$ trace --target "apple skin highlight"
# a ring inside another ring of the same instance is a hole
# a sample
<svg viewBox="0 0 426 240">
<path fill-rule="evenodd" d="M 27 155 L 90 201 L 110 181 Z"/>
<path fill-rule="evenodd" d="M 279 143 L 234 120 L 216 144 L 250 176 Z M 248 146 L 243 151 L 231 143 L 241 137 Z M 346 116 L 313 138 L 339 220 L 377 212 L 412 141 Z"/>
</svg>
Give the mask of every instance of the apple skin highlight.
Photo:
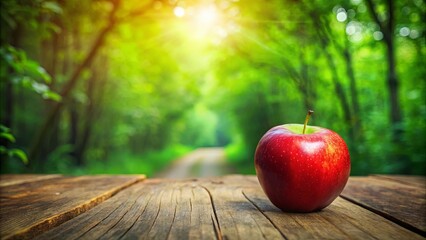
<svg viewBox="0 0 426 240">
<path fill-rule="evenodd" d="M 255 163 L 256 173 L 260 183 L 265 193 L 272 203 L 283 211 L 288 212 L 312 212 L 321 210 L 331 204 L 333 200 L 337 198 L 345 186 L 348 180 L 350 172 L 350 155 L 346 144 L 342 138 L 336 133 L 330 130 L 318 127 L 308 126 L 307 130 L 307 134 L 302 134 L 303 125 L 297 124 L 287 124 L 272 128 L 261 138 L 256 149 L 255 156 Z"/>
</svg>

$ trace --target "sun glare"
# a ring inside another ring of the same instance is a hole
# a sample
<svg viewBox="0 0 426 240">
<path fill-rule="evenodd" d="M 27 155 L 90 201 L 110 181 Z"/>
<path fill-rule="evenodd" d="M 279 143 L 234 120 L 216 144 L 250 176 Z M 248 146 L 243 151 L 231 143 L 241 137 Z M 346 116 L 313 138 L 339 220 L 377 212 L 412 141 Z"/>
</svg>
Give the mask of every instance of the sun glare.
<svg viewBox="0 0 426 240">
<path fill-rule="evenodd" d="M 211 6 L 207 6 L 209 7 L 204 7 L 200 9 L 197 12 L 195 16 L 195 19 L 196 23 L 202 27 L 211 27 L 217 24 L 219 20 L 219 16 L 217 11 L 215 7 Z"/>
<path fill-rule="evenodd" d="M 179 17 L 183 17 L 185 14 L 185 9 L 183 7 L 177 6 L 179 7 L 175 7 L 173 11 L 175 15 L 175 16 Z"/>
<path fill-rule="evenodd" d="M 208 5 L 188 6 L 178 6 L 173 9 L 174 14 L 177 18 L 181 18 L 185 21 L 180 21 L 180 23 L 186 24 L 188 35 L 195 39 L 204 41 L 207 39 L 213 43 L 218 44 L 229 35 L 229 33 L 235 32 L 236 27 L 229 19 L 225 17 L 227 14 L 222 12 L 220 6 L 213 4 Z"/>
</svg>

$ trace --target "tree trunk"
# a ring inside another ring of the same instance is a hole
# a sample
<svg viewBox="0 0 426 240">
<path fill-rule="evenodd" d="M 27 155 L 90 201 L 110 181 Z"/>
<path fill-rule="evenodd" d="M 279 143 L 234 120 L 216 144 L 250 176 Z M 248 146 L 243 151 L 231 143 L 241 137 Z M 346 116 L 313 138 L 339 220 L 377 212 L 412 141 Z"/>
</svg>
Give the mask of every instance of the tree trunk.
<svg viewBox="0 0 426 240">
<path fill-rule="evenodd" d="M 84 156 L 88 146 L 92 133 L 93 126 L 96 119 L 96 117 L 99 113 L 99 109 L 102 103 L 108 72 L 103 70 L 107 68 L 107 58 L 102 56 L 99 60 L 97 65 L 92 68 L 93 73 L 91 79 L 87 82 L 87 86 L 86 90 L 88 99 L 88 103 L 86 106 L 84 116 L 85 116 L 85 120 L 82 124 L 81 130 L 79 135 L 80 137 L 76 146 L 75 153 L 74 152 L 77 162 L 77 164 L 82 165 L 84 164 L 85 160 Z"/>
<path fill-rule="evenodd" d="M 355 141 L 355 137 L 352 118 L 353 119 L 351 110 L 349 102 L 347 96 L 339 79 L 336 65 L 333 58 L 328 50 L 329 45 L 330 41 L 327 37 L 327 35 L 321 27 L 320 17 L 316 11 L 312 9 L 310 11 L 313 23 L 318 35 L 320 44 L 327 61 L 330 70 L 332 75 L 332 80 L 334 88 L 336 95 L 339 100 L 343 113 L 344 120 L 346 125 L 349 139 L 349 145 L 352 147 Z"/>
<path fill-rule="evenodd" d="M 75 157 L 75 161 L 76 165 L 80 166 L 81 164 L 81 159 L 78 159 L 76 155 L 77 148 L 78 144 L 79 130 L 79 116 L 77 103 L 73 100 L 72 99 L 69 105 L 70 123 L 69 121 L 70 126 L 69 145 L 70 143 L 73 147 L 73 151 L 71 152 L 71 156 Z"/>
<path fill-rule="evenodd" d="M 49 86 L 53 91 L 56 91 L 56 77 L 58 73 L 58 67 L 60 62 L 58 57 L 63 50 L 65 45 L 63 41 L 65 32 L 61 31 L 60 33 L 54 33 L 49 45 L 44 49 L 48 49 L 50 46 L 50 55 L 47 59 L 48 63 L 45 65 L 47 66 L 46 71 L 52 76 L 52 80 Z M 60 145 L 59 140 L 59 133 L 60 129 L 59 127 L 60 119 L 61 115 L 58 113 L 51 125 L 51 133 L 52 134 L 48 135 L 49 141 L 45 144 L 44 151 L 43 155 L 47 155 L 56 149 Z M 53 19 L 53 23 L 61 29 L 65 28 L 64 27 L 61 20 L 58 16 Z M 49 100 L 46 105 L 46 115 L 50 109 L 54 107 L 55 102 Z"/>
<path fill-rule="evenodd" d="M 399 98 L 399 84 L 396 69 L 395 51 L 394 46 L 393 39 L 389 39 L 391 40 L 386 41 L 387 48 L 387 52 L 388 70 L 387 82 L 389 93 L 391 110 L 390 115 L 391 122 L 393 126 L 393 138 L 394 142 L 399 142 L 403 134 L 403 130 L 401 126 L 402 120 L 402 116 Z"/>
<path fill-rule="evenodd" d="M 358 94 L 356 83 L 355 75 L 353 70 L 352 55 L 351 55 L 349 50 L 349 46 L 346 46 L 343 50 L 343 54 L 346 64 L 346 72 L 350 82 L 351 101 L 352 107 L 352 119 L 355 136 L 355 141 L 358 141 L 357 142 L 363 138 L 362 129 L 362 123 L 360 115 L 361 111 L 360 110 Z"/>
<path fill-rule="evenodd" d="M 90 139 L 92 132 L 93 125 L 96 109 L 95 105 L 99 105 L 100 103 L 96 97 L 94 93 L 96 88 L 98 91 L 102 91 L 103 89 L 102 85 L 96 83 L 102 79 L 97 77 L 100 73 L 94 69 L 93 76 L 87 83 L 87 91 L 88 103 L 86 107 L 84 117 L 85 115 L 85 120 L 81 129 L 81 132 L 79 140 L 74 151 L 74 157 L 75 155 L 77 165 L 83 165 L 84 161 L 84 155 L 87 148 L 87 145 Z"/>
<path fill-rule="evenodd" d="M 9 128 L 14 128 L 13 124 L 14 104 L 15 101 L 13 84 L 10 79 L 0 79 L 2 82 L 2 84 L 5 84 L 4 91 L 1 96 L 2 102 L 1 106 L 4 107 L 3 113 L 1 117 L 1 124 Z M 19 47 L 22 34 L 22 28 L 20 24 L 17 24 L 16 28 L 11 31 L 10 38 L 10 42 L 13 47 Z M 0 145 L 8 147 L 10 143 L 7 139 L 1 138 L 0 141 Z M 8 73 L 7 76 L 13 75 L 13 69 L 8 67 L 7 70 Z"/>
<path fill-rule="evenodd" d="M 323 46 L 325 50 L 324 53 L 326 57 L 327 61 L 327 62 L 332 73 L 332 79 L 335 90 L 335 92 L 339 100 L 340 100 L 340 104 L 342 108 L 345 122 L 348 127 L 348 135 L 350 142 L 351 146 L 354 142 L 355 138 L 354 131 L 352 123 L 352 114 L 350 108 L 350 106 L 345 93 L 342 85 L 339 80 L 337 71 L 336 70 L 336 65 L 330 53 L 326 50 L 326 46 Z"/>
<path fill-rule="evenodd" d="M 4 94 L 2 94 L 2 98 L 4 102 L 4 113 L 2 116 L 2 124 L 9 128 L 12 128 L 13 105 L 14 96 L 13 95 L 13 84 L 8 80 L 5 81 L 1 80 L 4 82 L 5 86 L 4 90 Z M 10 73 L 10 71 L 12 69 L 8 69 Z"/>
<path fill-rule="evenodd" d="M 13 85 L 10 79 L 4 79 L 6 84 L 5 89 L 5 95 L 3 95 L 5 98 L 5 115 L 3 116 L 2 123 L 7 127 L 12 128 L 13 120 L 13 114 L 14 102 Z M 20 24 L 17 24 L 16 28 L 12 31 L 11 36 L 10 42 L 13 47 L 15 47 L 19 48 L 21 39 L 22 37 L 22 28 Z M 8 75 L 12 74 L 13 69 L 8 68 L 9 73 Z"/>
<path fill-rule="evenodd" d="M 302 94 L 303 96 L 303 100 L 305 108 L 306 111 L 310 109 L 314 109 L 313 103 L 314 103 L 313 97 L 311 93 L 312 91 L 310 88 L 310 84 L 309 73 L 308 71 L 309 67 L 305 59 L 305 57 L 302 49 L 301 51 L 300 58 L 300 81 L 298 85 L 299 86 L 299 90 Z"/>
<path fill-rule="evenodd" d="M 375 5 L 372 0 L 368 0 L 366 1 L 370 14 L 379 27 L 384 36 L 383 40 L 386 46 L 386 54 L 388 66 L 387 79 L 387 83 L 389 95 L 390 111 L 390 122 L 392 126 L 392 135 L 393 151 L 392 160 L 394 163 L 403 162 L 402 167 L 398 171 L 402 173 L 409 173 L 410 169 L 410 163 L 408 157 L 404 153 L 405 144 L 403 140 L 404 130 L 402 125 L 403 121 L 402 113 L 399 96 L 399 82 L 396 70 L 395 45 L 393 34 L 395 29 L 394 0 L 387 0 L 386 2 L 388 13 L 388 18 L 386 22 L 381 22 L 378 16 Z"/>
<path fill-rule="evenodd" d="M 109 13 L 107 22 L 103 29 L 101 29 L 88 53 L 82 62 L 76 68 L 71 75 L 68 81 L 64 85 L 60 93 L 62 97 L 62 101 L 55 104 L 49 112 L 35 136 L 31 145 L 29 152 L 29 157 L 30 161 L 38 157 L 40 152 L 39 151 L 41 144 L 42 146 L 43 139 L 50 134 L 50 126 L 61 110 L 65 101 L 69 98 L 70 92 L 73 90 L 77 83 L 83 70 L 91 65 L 99 50 L 103 45 L 108 34 L 112 31 L 119 21 L 125 21 L 142 15 L 152 8 L 157 1 L 152 0 L 144 6 L 131 12 L 125 16 L 118 19 L 116 14 L 119 8 L 120 0 L 114 0 L 110 2 L 114 5 Z"/>
</svg>

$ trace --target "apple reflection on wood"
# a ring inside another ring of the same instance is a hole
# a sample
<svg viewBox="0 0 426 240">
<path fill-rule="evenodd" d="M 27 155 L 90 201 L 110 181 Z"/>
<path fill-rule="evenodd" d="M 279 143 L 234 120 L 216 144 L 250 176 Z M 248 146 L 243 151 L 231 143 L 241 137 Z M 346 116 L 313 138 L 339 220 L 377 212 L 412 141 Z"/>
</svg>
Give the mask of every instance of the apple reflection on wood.
<svg viewBox="0 0 426 240">
<path fill-rule="evenodd" d="M 309 110 L 304 125 L 300 124 L 286 124 L 274 127 L 267 132 L 260 140 L 256 149 L 255 156 L 255 166 L 258 179 L 265 193 L 272 203 L 283 211 L 288 212 L 312 212 L 320 210 L 326 207 L 334 201 L 342 191 L 346 184 L 350 173 L 350 157 L 347 145 L 344 141 L 337 133 L 325 128 L 313 126 L 306 126 L 309 118 L 313 111 Z"/>
</svg>

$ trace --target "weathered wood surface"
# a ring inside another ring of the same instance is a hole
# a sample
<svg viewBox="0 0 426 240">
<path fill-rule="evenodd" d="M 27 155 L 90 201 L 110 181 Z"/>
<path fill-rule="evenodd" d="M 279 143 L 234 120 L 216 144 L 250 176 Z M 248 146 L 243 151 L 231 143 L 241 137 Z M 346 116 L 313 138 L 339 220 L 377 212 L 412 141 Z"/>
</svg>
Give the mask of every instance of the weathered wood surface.
<svg viewBox="0 0 426 240">
<path fill-rule="evenodd" d="M 50 179 L 61 177 L 61 175 L 57 175 L 53 174 L 49 175 L 45 175 L 27 174 L 21 174 L 19 175 L 0 175 L 0 187 L 4 187 L 6 186 L 19 184 L 27 182 L 32 182 L 41 180 Z"/>
<path fill-rule="evenodd" d="M 373 177 L 384 178 L 388 180 L 394 181 L 405 184 L 418 187 L 424 189 L 426 188 L 426 178 L 421 176 L 412 176 L 394 175 L 390 175 L 392 176 L 386 175 L 373 175 Z"/>
<path fill-rule="evenodd" d="M 425 234 L 423 228 L 425 212 L 425 199 L 426 189 L 415 183 L 411 183 L 409 177 L 399 176 L 404 179 L 394 179 L 390 176 L 352 177 L 343 194 L 328 207 L 322 211 L 308 214 L 284 213 L 272 205 L 261 189 L 255 176 L 230 175 L 222 177 L 178 180 L 154 179 L 138 181 L 142 178 L 132 176 L 63 177 L 40 180 L 1 187 L 1 229 L 1 238 L 70 239 L 424 239 Z M 74 210 L 71 217 L 67 212 L 95 199 L 99 199 L 96 204 L 84 207 L 84 211 Z M 100 197 L 112 189 L 116 189 L 106 197 Z M 69 216 L 61 221 L 55 223 L 62 215 Z M 28 223 L 22 219 L 38 219 Z M 398 201 L 386 201 L 394 198 Z"/>
<path fill-rule="evenodd" d="M 417 177 L 412 177 L 412 182 L 410 177 L 402 176 L 370 176 L 368 177 L 351 177 L 341 196 L 348 200 L 364 207 L 398 223 L 418 233 L 425 235 L 426 231 L 426 191 L 424 183 L 425 178 Z"/>
<path fill-rule="evenodd" d="M 144 179 L 144 176 L 118 176 L 114 177 L 108 176 L 76 177 L 60 177 L 56 176 L 51 178 L 33 175 L 33 181 L 29 181 L 30 176 L 24 176 L 25 181 L 15 181 L 18 177 L 15 175 L 3 175 L 1 180 L 9 183 L 13 182 L 16 183 L 0 187 L 0 230 L 1 238 L 30 238 L 64 222 L 82 213 L 107 199 L 126 187 L 139 181 Z"/>
</svg>

